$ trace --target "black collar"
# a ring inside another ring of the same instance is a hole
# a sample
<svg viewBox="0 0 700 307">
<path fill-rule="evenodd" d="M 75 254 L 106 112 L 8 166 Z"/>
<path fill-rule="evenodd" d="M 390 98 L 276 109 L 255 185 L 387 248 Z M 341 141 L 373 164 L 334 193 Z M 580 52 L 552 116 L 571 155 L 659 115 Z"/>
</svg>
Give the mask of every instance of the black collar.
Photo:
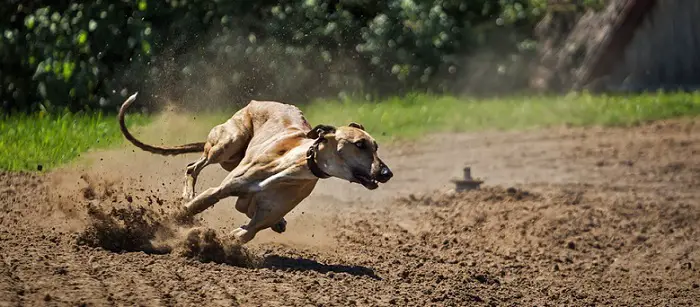
<svg viewBox="0 0 700 307">
<path fill-rule="evenodd" d="M 318 151 L 318 147 L 320 143 L 327 141 L 322 134 L 314 141 L 307 151 L 306 159 L 308 167 L 314 176 L 323 179 L 331 177 L 330 175 L 321 170 L 316 161 L 316 156 Z"/>
</svg>

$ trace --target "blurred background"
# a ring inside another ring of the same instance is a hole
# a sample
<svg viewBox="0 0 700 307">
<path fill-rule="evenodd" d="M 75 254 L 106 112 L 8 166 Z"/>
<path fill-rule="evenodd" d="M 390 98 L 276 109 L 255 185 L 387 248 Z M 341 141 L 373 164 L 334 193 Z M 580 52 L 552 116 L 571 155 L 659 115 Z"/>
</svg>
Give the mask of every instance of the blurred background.
<svg viewBox="0 0 700 307">
<path fill-rule="evenodd" d="M 244 103 L 255 97 L 301 104 L 316 99 L 336 99 L 351 96 L 372 99 L 415 92 L 479 95 L 500 95 L 528 92 L 565 92 L 576 88 L 603 91 L 631 91 L 690 88 L 698 81 L 699 26 L 692 19 L 700 10 L 698 1 L 681 0 L 655 6 L 656 1 L 598 0 L 565 1 L 527 0 L 401 0 L 379 1 L 355 0 L 223 1 L 212 0 L 54 1 L 7 0 L 0 8 L 0 97 L 3 112 L 49 110 L 114 110 L 128 94 L 138 91 L 145 94 L 144 104 L 156 109 L 165 100 L 191 109 L 210 108 L 221 104 Z"/>
<path fill-rule="evenodd" d="M 334 123 L 360 121 L 382 140 L 413 137 L 435 132 L 525 128 L 558 125 L 629 125 L 651 120 L 700 113 L 700 98 L 694 91 L 700 80 L 700 25 L 693 16 L 700 12 L 700 2 L 689 0 L 659 2 L 650 0 L 393 0 L 387 1 L 345 0 L 229 1 L 209 0 L 37 1 L 9 0 L 0 6 L 0 138 L 2 169 L 34 169 L 36 164 L 55 165 L 72 159 L 89 148 L 105 147 L 122 141 L 112 116 L 126 97 L 138 91 L 140 95 L 127 123 L 142 126 L 168 120 L 151 116 L 167 111 L 187 117 L 191 128 L 178 130 L 185 123 L 179 118 L 157 132 L 161 141 L 177 142 L 203 137 L 211 126 L 222 121 L 251 99 L 280 101 L 300 106 L 312 123 Z"/>
</svg>

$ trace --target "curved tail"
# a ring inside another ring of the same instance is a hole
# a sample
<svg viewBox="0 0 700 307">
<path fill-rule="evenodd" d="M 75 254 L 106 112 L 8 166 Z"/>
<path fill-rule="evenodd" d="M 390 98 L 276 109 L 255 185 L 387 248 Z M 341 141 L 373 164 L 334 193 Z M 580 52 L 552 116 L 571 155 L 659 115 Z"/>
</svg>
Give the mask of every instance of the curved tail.
<svg viewBox="0 0 700 307">
<path fill-rule="evenodd" d="M 138 93 L 138 92 L 127 98 L 121 107 L 118 116 L 118 120 L 120 125 L 120 129 L 125 138 L 133 144 L 143 150 L 153 153 L 163 155 L 177 155 L 187 153 L 192 153 L 204 151 L 205 142 L 192 143 L 171 147 L 162 147 L 145 144 L 137 139 L 128 131 L 124 121 L 124 116 L 128 107 L 134 102 Z"/>
</svg>

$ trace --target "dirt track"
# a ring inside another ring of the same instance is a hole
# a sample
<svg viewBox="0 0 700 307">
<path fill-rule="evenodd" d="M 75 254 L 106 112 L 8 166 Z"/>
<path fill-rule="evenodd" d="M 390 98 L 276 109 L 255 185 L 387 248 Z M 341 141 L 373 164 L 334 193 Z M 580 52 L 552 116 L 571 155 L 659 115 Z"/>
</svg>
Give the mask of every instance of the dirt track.
<svg viewBox="0 0 700 307">
<path fill-rule="evenodd" d="M 361 187 L 333 179 L 321 182 L 310 198 L 291 213 L 286 234 L 278 235 L 267 230 L 241 251 L 215 237 L 159 224 L 158 216 L 178 205 L 184 165 L 194 157 L 165 158 L 127 149 L 92 154 L 87 169 L 73 168 L 42 175 L 0 174 L 0 306 L 73 306 L 77 305 L 212 306 L 350 305 L 447 306 L 486 305 L 529 306 L 635 305 L 660 306 L 699 305 L 700 290 L 700 121 L 679 120 L 626 129 L 556 129 L 528 132 L 437 135 L 430 141 L 382 149 L 382 157 L 392 167 L 396 178 L 376 191 L 366 192 Z M 247 221 L 233 210 L 231 198 L 202 214 L 202 225 L 221 235 Z M 487 179 L 483 190 L 454 194 L 448 180 L 461 174 L 462 165 L 472 165 L 473 175 Z M 221 180 L 225 173 L 212 165 L 203 172 L 198 191 Z M 164 249 L 151 245 L 148 239 L 162 235 L 162 229 L 185 233 L 170 233 Z M 88 246 L 92 243 L 113 249 L 146 250 L 120 253 Z M 119 226 L 117 216 L 129 220 L 128 227 Z M 141 216 L 136 207 L 147 208 Z M 229 262 L 220 265 L 207 259 Z M 93 215 L 86 214 L 91 203 Z"/>
</svg>

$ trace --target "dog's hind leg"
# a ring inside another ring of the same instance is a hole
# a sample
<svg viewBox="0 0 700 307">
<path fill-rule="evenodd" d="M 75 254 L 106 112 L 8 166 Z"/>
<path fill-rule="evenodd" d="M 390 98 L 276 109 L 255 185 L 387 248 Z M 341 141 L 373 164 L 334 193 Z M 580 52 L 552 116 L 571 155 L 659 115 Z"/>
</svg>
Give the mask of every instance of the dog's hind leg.
<svg viewBox="0 0 700 307">
<path fill-rule="evenodd" d="M 248 242 L 254 238 L 258 232 L 269 227 L 273 231 L 279 233 L 286 232 L 287 220 L 283 217 L 295 207 L 304 199 L 309 196 L 316 184 L 316 181 L 310 181 L 295 189 L 272 190 L 264 191 L 253 196 L 254 203 L 246 202 L 241 204 L 240 208 L 236 209 L 246 209 L 246 215 L 251 219 L 248 224 L 233 230 L 231 234 L 244 243 Z M 243 208 L 243 204 L 247 204 L 250 206 Z M 275 181 L 270 178 L 266 180 Z"/>
<path fill-rule="evenodd" d="M 247 139 L 244 138 L 242 133 L 234 136 L 225 138 L 207 150 L 201 158 L 187 165 L 185 184 L 182 197 L 187 200 L 193 199 L 196 194 L 195 189 L 197 179 L 201 171 L 208 165 L 217 163 L 221 164 L 224 169 L 230 172 L 237 166 L 242 159 L 242 152 L 247 144 Z"/>
<path fill-rule="evenodd" d="M 204 155 L 194 162 L 188 164 L 186 172 L 186 180 L 183 193 L 183 198 L 190 201 L 195 195 L 195 188 L 198 176 L 203 169 L 210 164 L 219 163 L 224 164 L 230 168 L 231 162 L 227 161 L 223 162 L 226 153 L 225 149 L 232 146 L 225 144 L 222 145 L 218 144 L 211 148 L 208 154 Z M 225 167 L 230 172 L 233 168 L 228 169 Z"/>
<path fill-rule="evenodd" d="M 227 121 L 212 128 L 208 134 L 202 157 L 187 166 L 185 185 L 183 189 L 183 198 L 187 200 L 193 199 L 196 194 L 195 187 L 198 175 L 207 165 L 220 163 L 224 169 L 230 172 L 236 167 L 242 159 L 251 136 L 252 125 L 247 119 L 245 108 L 238 111 Z"/>
<path fill-rule="evenodd" d="M 241 243 L 245 244 L 254 238 L 258 232 L 269 227 L 274 231 L 278 233 L 283 233 L 286 229 L 286 220 L 282 217 L 288 212 L 284 208 L 273 206 L 270 204 L 259 204 L 256 207 L 252 217 L 248 224 L 233 230 L 231 234 L 237 238 Z"/>
<path fill-rule="evenodd" d="M 206 154 L 197 160 L 187 165 L 185 178 L 185 182 L 183 190 L 182 198 L 188 200 L 194 198 L 195 193 L 195 189 L 197 178 L 199 174 L 203 168 L 210 164 L 209 160 Z"/>
<path fill-rule="evenodd" d="M 250 218 L 252 218 L 252 212 L 249 211 L 250 206 L 255 204 L 254 203 L 254 195 L 247 195 L 243 196 L 239 196 L 237 200 L 236 199 L 235 209 L 241 213 L 245 214 Z"/>
<path fill-rule="evenodd" d="M 236 200 L 235 209 L 240 212 L 247 215 L 246 216 L 251 219 L 254 217 L 257 210 L 255 199 L 255 194 L 249 195 L 241 196 Z M 287 223 L 283 217 L 282 219 L 270 227 L 274 232 L 281 233 L 285 232 Z M 248 226 L 242 226 L 241 229 L 246 229 Z"/>
</svg>

